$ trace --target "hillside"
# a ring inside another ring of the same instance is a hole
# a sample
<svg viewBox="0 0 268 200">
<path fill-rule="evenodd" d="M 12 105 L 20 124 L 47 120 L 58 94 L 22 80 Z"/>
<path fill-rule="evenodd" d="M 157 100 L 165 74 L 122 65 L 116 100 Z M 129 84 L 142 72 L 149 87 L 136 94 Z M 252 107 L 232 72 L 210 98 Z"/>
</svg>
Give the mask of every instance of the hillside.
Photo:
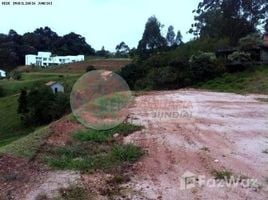
<svg viewBox="0 0 268 200">
<path fill-rule="evenodd" d="M 268 94 L 268 65 L 262 65 L 264 66 L 259 66 L 254 69 L 249 70 L 242 72 L 230 74 L 231 73 L 227 73 L 219 77 L 204 83 L 202 83 L 196 86 L 196 88 L 206 89 L 209 90 L 223 92 L 229 92 L 245 94 L 251 93 L 264 94 Z"/>
<path fill-rule="evenodd" d="M 36 128 L 28 128 L 23 126 L 21 122 L 20 117 L 17 113 L 17 109 L 18 105 L 17 99 L 18 99 L 20 90 L 24 88 L 29 89 L 35 86 L 44 84 L 50 81 L 56 81 L 60 82 L 64 84 L 66 89 L 70 91 L 72 86 L 79 77 L 86 72 L 86 68 L 91 65 L 95 66 L 98 69 L 114 70 L 118 70 L 122 67 L 131 61 L 128 59 L 90 59 L 84 62 L 71 64 L 49 69 L 40 69 L 25 67 L 20 67 L 16 69 L 22 72 L 21 80 L 0 80 L 0 87 L 2 87 L 4 91 L 4 97 L 0 97 L 0 108 L 1 112 L 0 123 L 0 146 L 3 146 L 28 134 Z"/>
<path fill-rule="evenodd" d="M 40 72 L 63 73 L 84 73 L 86 72 L 86 68 L 90 66 L 94 66 L 96 69 L 100 69 L 113 71 L 117 71 L 119 70 L 126 65 L 130 63 L 131 63 L 131 59 L 120 59 L 116 58 L 114 59 L 94 58 L 88 58 L 90 59 L 86 59 L 86 61 L 69 64 L 53 67 L 49 69 L 39 69 L 26 66 L 21 66 L 17 68 L 17 70 L 22 71 Z"/>
</svg>

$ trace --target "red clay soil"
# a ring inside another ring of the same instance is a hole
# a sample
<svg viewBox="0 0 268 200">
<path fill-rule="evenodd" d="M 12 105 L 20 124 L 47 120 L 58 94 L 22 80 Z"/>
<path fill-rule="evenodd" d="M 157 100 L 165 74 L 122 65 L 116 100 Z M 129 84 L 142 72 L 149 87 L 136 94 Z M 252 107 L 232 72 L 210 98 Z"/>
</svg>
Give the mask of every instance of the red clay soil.
<svg viewBox="0 0 268 200">
<path fill-rule="evenodd" d="M 48 69 L 48 71 L 62 73 L 83 73 L 85 72 L 87 67 L 89 66 L 93 66 L 97 69 L 100 69 L 114 71 L 119 70 L 126 65 L 132 62 L 131 61 L 130 59 L 93 59 L 91 60 L 87 60 L 87 61 L 69 64 L 64 65 L 56 67 L 57 68 Z M 28 71 L 38 71 L 38 69 L 33 68 L 26 66 L 21 66 L 16 69 L 19 71 L 25 72 Z"/>
<path fill-rule="evenodd" d="M 57 146 L 64 146 L 73 140 L 72 135 L 77 131 L 82 129 L 84 127 L 80 124 L 67 119 L 63 119 L 63 120 L 58 121 L 50 126 L 50 128 L 52 131 L 52 133 L 50 137 L 49 138 L 48 137 L 47 144 Z"/>
<path fill-rule="evenodd" d="M 38 185 L 40 181 L 40 177 L 46 176 L 46 170 L 44 168 L 37 164 L 32 163 L 25 159 L 21 158 L 17 158 L 9 156 L 0 156 L 0 200 L 22 199 L 34 185 Z"/>
<path fill-rule="evenodd" d="M 134 143 L 141 146 L 146 149 L 148 153 L 135 167 L 136 171 L 129 185 L 133 188 L 134 192 L 128 195 L 132 199 L 162 199 L 166 200 L 183 199 L 228 199 L 232 200 L 257 199 L 262 200 L 268 198 L 268 189 L 267 185 L 268 177 L 268 154 L 262 152 L 268 148 L 268 104 L 254 99 L 262 97 L 257 95 L 243 96 L 234 94 L 203 92 L 205 91 L 185 91 L 156 92 L 137 97 L 135 105 L 131 110 L 132 113 L 129 119 L 131 122 L 145 126 L 144 130 L 133 134 L 124 139 L 126 143 Z M 241 179 L 250 178 L 257 179 L 257 183 L 250 182 L 250 187 L 244 187 L 241 184 L 236 187 L 211 187 L 207 184 L 200 187 L 195 187 L 188 189 L 182 189 L 184 181 L 181 177 L 187 172 L 193 173 L 195 178 L 201 175 L 205 176 L 206 180 L 210 179 L 214 180 L 213 173 L 214 170 L 221 171 L 226 170 L 232 172 L 235 177 L 242 176 Z M 174 102 L 181 102 L 185 102 L 184 106 L 181 104 L 174 105 Z"/>
<path fill-rule="evenodd" d="M 180 91 L 158 92 L 150 93 L 136 97 L 135 104 L 130 109 L 130 115 L 128 121 L 145 127 L 143 131 L 138 131 L 124 138 L 124 143 L 134 143 L 144 148 L 147 153 L 140 161 L 133 166 L 133 170 L 130 174 L 130 182 L 121 186 L 126 189 L 124 195 L 117 199 L 152 199 L 175 200 L 179 199 L 210 200 L 246 200 L 263 200 L 268 198 L 268 154 L 264 152 L 268 147 L 268 103 L 257 101 L 256 98 L 268 98 L 263 95 L 250 95 L 246 96 L 224 93 L 215 93 L 191 90 L 178 90 Z M 106 187 L 105 181 L 111 179 L 110 175 L 98 172 L 91 175 L 82 175 L 78 172 L 66 171 L 52 171 L 38 163 L 38 155 L 34 161 L 8 156 L 0 156 L 0 200 L 12 199 L 19 200 L 33 200 L 40 194 L 47 194 L 51 197 L 55 196 L 57 189 L 66 188 L 75 184 L 86 184 L 86 188 L 91 188 L 91 192 L 99 195 L 94 199 L 108 199 L 101 195 Z M 236 176 L 242 175 L 244 177 L 257 179 L 257 184 L 251 184 L 249 188 L 240 186 L 234 187 L 210 187 L 205 185 L 188 189 L 181 189 L 183 183 L 181 178 L 185 172 L 192 172 L 195 176 L 203 175 L 214 180 L 212 171 L 228 170 Z M 63 119 L 51 124 L 52 134 L 44 145 L 62 146 L 71 141 L 72 134 L 83 127 L 77 123 L 67 119 Z"/>
<path fill-rule="evenodd" d="M 81 178 L 80 173 L 68 171 L 53 171 L 39 162 L 39 154 L 37 154 L 34 159 L 30 160 L 27 159 L 4 155 L 5 156 L 0 156 L 0 200 L 34 200 L 40 195 L 44 194 L 48 197 L 52 197 L 57 195 L 60 188 L 67 188 L 73 184 L 81 184 Z M 83 127 L 79 124 L 64 118 L 51 124 L 50 129 L 52 130 L 52 134 L 38 152 L 38 153 L 42 153 L 42 149 L 48 146 L 63 146 L 72 140 L 72 134 Z"/>
</svg>

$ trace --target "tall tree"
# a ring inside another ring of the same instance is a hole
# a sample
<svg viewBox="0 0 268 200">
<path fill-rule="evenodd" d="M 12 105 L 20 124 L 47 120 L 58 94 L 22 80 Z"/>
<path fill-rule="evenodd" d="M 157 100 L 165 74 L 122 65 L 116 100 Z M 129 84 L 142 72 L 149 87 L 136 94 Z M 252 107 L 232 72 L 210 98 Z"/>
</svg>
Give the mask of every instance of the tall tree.
<svg viewBox="0 0 268 200">
<path fill-rule="evenodd" d="M 143 54 L 144 53 L 152 52 L 153 50 L 161 48 L 166 46 L 167 45 L 166 40 L 161 34 L 161 30 L 162 26 L 161 24 L 155 16 L 153 16 L 149 18 L 145 26 L 145 29 L 142 38 L 139 42 L 138 47 L 138 52 Z"/>
<path fill-rule="evenodd" d="M 127 56 L 130 50 L 129 46 L 124 42 L 121 42 L 121 43 L 117 45 L 115 49 L 116 49 L 116 54 L 119 56 Z"/>
<path fill-rule="evenodd" d="M 169 26 L 168 29 L 168 31 L 166 37 L 167 42 L 168 46 L 173 46 L 175 43 L 175 36 L 176 36 L 174 31 L 174 27 L 173 26 Z"/>
<path fill-rule="evenodd" d="M 195 19 L 196 22 L 191 26 L 190 33 L 194 33 L 198 37 L 204 37 L 221 38 L 228 37 L 232 44 L 237 44 L 239 38 L 243 37 L 251 33 L 256 32 L 258 26 L 264 23 L 267 17 L 268 13 L 268 0 L 202 0 L 199 4 L 197 10 L 193 10 L 196 14 Z"/>
<path fill-rule="evenodd" d="M 177 35 L 175 40 L 175 44 L 178 45 L 182 44 L 183 43 L 182 38 L 183 38 L 181 32 L 179 31 L 178 30 Z"/>
</svg>

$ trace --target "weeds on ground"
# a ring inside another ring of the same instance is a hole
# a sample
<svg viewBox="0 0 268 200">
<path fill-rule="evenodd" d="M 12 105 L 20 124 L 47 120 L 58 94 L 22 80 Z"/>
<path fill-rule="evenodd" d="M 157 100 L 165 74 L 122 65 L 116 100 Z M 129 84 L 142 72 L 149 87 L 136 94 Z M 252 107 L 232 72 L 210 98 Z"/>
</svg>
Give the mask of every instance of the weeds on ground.
<svg viewBox="0 0 268 200">
<path fill-rule="evenodd" d="M 214 170 L 212 173 L 216 180 L 230 180 L 230 179 L 233 174 L 232 172 L 225 170 L 220 171 Z"/>
<path fill-rule="evenodd" d="M 74 136 L 75 140 L 70 144 L 66 146 L 62 147 L 47 147 L 45 154 L 45 161 L 52 167 L 57 169 L 74 170 L 88 171 L 100 169 L 103 170 L 108 170 L 121 165 L 125 163 L 132 163 L 138 160 L 145 152 L 139 147 L 132 144 L 121 144 L 119 136 L 125 136 L 133 132 L 141 129 L 141 127 L 126 123 L 124 123 L 112 129 L 106 131 L 88 130 L 76 133 Z M 118 137 L 114 138 L 114 134 L 118 134 Z"/>
<path fill-rule="evenodd" d="M 126 136 L 136 131 L 138 131 L 142 129 L 142 127 L 127 123 L 123 123 L 118 126 L 112 129 L 103 131 L 96 130 L 92 129 L 88 129 L 84 131 L 79 132 L 74 135 L 74 138 L 81 141 L 91 141 L 95 142 L 100 143 L 106 142 L 112 139 L 114 134 L 118 134 L 122 136 Z"/>
</svg>

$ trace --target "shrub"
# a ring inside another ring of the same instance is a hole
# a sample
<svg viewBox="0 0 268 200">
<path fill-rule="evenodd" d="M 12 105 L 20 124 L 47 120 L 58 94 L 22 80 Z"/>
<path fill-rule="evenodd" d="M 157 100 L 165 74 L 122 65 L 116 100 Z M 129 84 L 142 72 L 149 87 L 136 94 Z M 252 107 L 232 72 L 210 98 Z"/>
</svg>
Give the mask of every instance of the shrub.
<svg viewBox="0 0 268 200">
<path fill-rule="evenodd" d="M 192 75 L 191 79 L 192 77 L 193 82 L 197 83 L 198 82 L 202 82 L 213 78 L 223 73 L 225 69 L 224 68 L 223 64 L 218 60 L 217 61 L 216 57 L 214 53 L 200 53 L 196 55 L 193 55 L 190 59 L 190 72 Z"/>
<path fill-rule="evenodd" d="M 95 70 L 97 69 L 93 66 L 91 65 L 86 68 L 86 72 L 89 72 Z"/>
<path fill-rule="evenodd" d="M 10 71 L 9 77 L 15 80 L 20 80 L 21 78 L 21 72 L 15 71 L 11 72 Z"/>
<path fill-rule="evenodd" d="M 144 153 L 140 147 L 135 146 L 131 144 L 126 144 L 128 145 L 118 145 L 113 148 L 112 152 L 114 156 L 115 156 L 117 160 L 124 162 L 134 162 L 138 160 Z"/>
<path fill-rule="evenodd" d="M 54 94 L 50 88 L 45 86 L 40 87 L 31 89 L 29 93 L 28 91 L 22 90 L 20 96 L 18 100 L 18 113 L 21 114 L 21 118 L 25 125 L 29 126 L 46 124 L 54 120 L 58 119 L 65 114 L 70 111 L 69 99 L 69 95 L 61 93 Z"/>
<path fill-rule="evenodd" d="M 239 51 L 235 51 L 235 52 L 228 56 L 228 64 L 226 66 L 227 71 L 230 72 L 230 73 L 243 71 L 247 69 L 248 63 L 250 63 L 252 61 L 250 53 L 241 52 Z"/>
<path fill-rule="evenodd" d="M 4 94 L 4 89 L 1 85 L 0 88 L 0 97 L 2 97 L 6 94 Z"/>
<path fill-rule="evenodd" d="M 248 53 L 237 51 L 235 51 L 235 52 L 228 56 L 228 60 L 233 63 L 235 64 L 237 63 L 250 62 L 251 60 L 251 55 Z"/>
<path fill-rule="evenodd" d="M 214 170 L 212 173 L 214 176 L 216 180 L 230 180 L 231 176 L 233 175 L 232 172 L 226 170 L 220 171 Z"/>
</svg>

